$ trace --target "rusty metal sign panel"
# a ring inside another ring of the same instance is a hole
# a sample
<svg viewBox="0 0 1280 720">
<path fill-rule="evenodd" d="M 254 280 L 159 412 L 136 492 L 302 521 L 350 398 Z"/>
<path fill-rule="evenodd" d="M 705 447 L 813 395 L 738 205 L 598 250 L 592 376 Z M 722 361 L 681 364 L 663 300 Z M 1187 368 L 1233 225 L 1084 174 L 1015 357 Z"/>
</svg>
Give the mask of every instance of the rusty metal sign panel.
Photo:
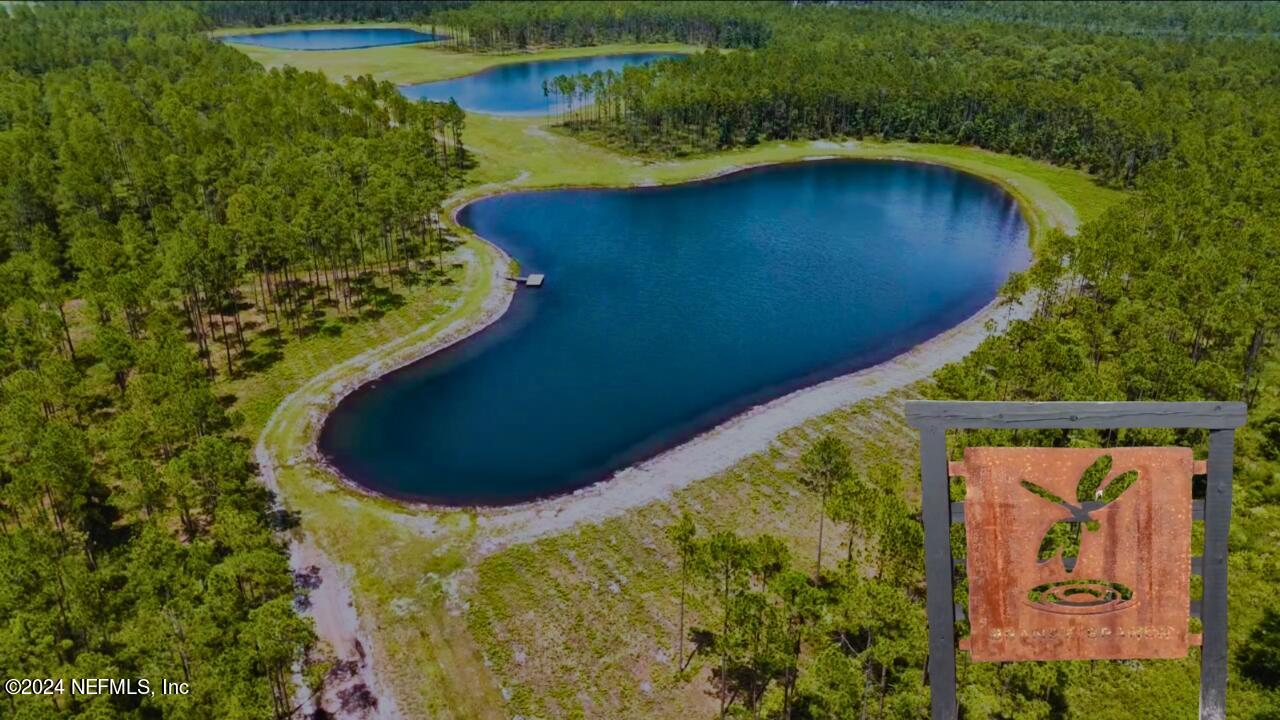
<svg viewBox="0 0 1280 720">
<path fill-rule="evenodd" d="M 967 489 L 965 508 L 971 658 L 976 661 L 1161 658 L 1185 657 L 1191 640 L 1188 630 L 1193 457 L 1189 448 L 1117 448 L 1108 450 L 1063 448 L 968 448 L 961 463 L 953 463 L 952 474 L 965 476 Z"/>
</svg>

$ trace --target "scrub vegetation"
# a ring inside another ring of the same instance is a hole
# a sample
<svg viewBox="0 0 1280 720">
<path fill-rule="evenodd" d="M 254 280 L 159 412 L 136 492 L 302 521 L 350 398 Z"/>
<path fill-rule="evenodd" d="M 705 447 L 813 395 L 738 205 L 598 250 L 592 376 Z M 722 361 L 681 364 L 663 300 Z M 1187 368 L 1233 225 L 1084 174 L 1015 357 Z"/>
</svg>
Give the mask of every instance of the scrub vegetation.
<svg viewBox="0 0 1280 720">
<path fill-rule="evenodd" d="M 352 575 L 353 594 L 406 717 L 628 717 L 911 718 L 928 716 L 914 439 L 900 417 L 904 398 L 1137 400 L 1246 399 L 1251 422 L 1239 437 L 1231 549 L 1231 717 L 1252 720 L 1280 715 L 1277 656 L 1280 510 L 1280 367 L 1274 351 L 1280 313 L 1280 106 L 1274 4 L 1088 3 L 1082 11 L 1023 3 L 914 3 L 819 7 L 774 3 L 439 3 L 414 12 L 406 3 L 216 3 L 13 6 L 0 20 L 0 604 L 0 664 L 8 677 L 163 677 L 189 680 L 193 696 L 5 697 L 0 717 L 287 717 L 302 686 L 320 687 L 334 666 L 300 607 L 284 540 L 310 536 Z M 412 509 L 347 490 L 306 454 L 321 408 L 308 400 L 335 382 L 331 367 L 367 355 L 355 370 L 402 359 L 482 313 L 501 254 L 448 224 L 447 208 L 504 187 L 662 183 L 816 155 L 911 158 L 946 163 L 997 181 L 1019 197 L 1033 222 L 1037 263 L 1011 280 L 1003 295 L 1035 312 L 928 382 L 810 420 L 730 469 L 640 509 L 526 544 L 505 545 L 493 511 Z M 1195 717 L 1198 650 L 1179 662 L 960 664 L 961 700 L 968 718 Z M 455 105 L 405 102 L 390 83 L 431 80 L 520 59 L 670 47 L 669 42 L 717 46 L 689 61 L 557 84 L 566 93 L 601 92 L 601 107 L 550 120 L 466 116 Z M 215 26 L 337 20 L 408 21 L 457 29 L 453 43 L 326 53 L 233 49 L 205 36 Z M 1194 433 L 957 434 L 951 444 L 1203 444 Z M 259 436 L 274 458 L 284 509 L 255 479 L 248 444 Z"/>
</svg>

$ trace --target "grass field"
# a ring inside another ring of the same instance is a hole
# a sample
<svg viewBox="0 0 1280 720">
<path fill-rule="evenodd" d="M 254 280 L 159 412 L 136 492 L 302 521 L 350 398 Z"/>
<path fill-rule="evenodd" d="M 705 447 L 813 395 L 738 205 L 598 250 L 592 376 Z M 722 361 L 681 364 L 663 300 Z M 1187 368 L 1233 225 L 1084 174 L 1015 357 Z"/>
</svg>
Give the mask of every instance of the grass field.
<svg viewBox="0 0 1280 720">
<path fill-rule="evenodd" d="M 279 466 L 278 479 L 289 508 L 299 514 L 301 526 L 336 563 L 350 568 L 356 607 L 378 644 L 370 650 L 386 670 L 402 711 L 414 718 L 659 718 L 703 716 L 715 703 L 702 682 L 677 683 L 671 664 L 676 599 L 674 556 L 663 530 L 685 508 L 717 527 L 778 534 L 801 556 L 810 554 L 817 526 L 818 500 L 798 487 L 793 458 L 809 439 L 828 430 L 840 433 L 865 455 L 880 446 L 898 457 L 911 458 L 913 444 L 901 418 L 900 403 L 918 392 L 909 388 L 808 421 L 720 475 L 695 483 L 663 502 L 528 544 L 493 551 L 492 511 L 414 509 L 348 489 L 307 456 L 307 446 L 326 410 L 309 399 L 342 377 L 326 370 L 368 352 L 353 374 L 409 356 L 426 340 L 478 314 L 493 289 L 490 270 L 505 257 L 481 240 L 470 238 L 462 247 L 468 262 L 454 269 L 453 284 L 409 292 L 402 306 L 334 337 L 315 336 L 287 345 L 282 360 L 256 376 L 230 384 L 251 436 L 259 435 Z M 1034 238 L 1053 226 L 1070 228 L 1093 217 L 1122 196 L 1076 171 L 967 148 L 896 143 L 774 142 L 743 150 L 669 162 L 645 162 L 577 141 L 550 128 L 546 120 L 497 118 L 469 115 L 463 136 L 477 163 L 472 186 L 455 196 L 452 204 L 506 188 L 624 185 L 686 181 L 742 167 L 816 157 L 895 158 L 942 163 L 997 181 L 1017 195 L 1033 224 Z M 289 64 L 338 77 L 366 73 L 397 82 L 438 79 L 524 59 L 678 47 L 674 46 L 603 46 L 525 55 L 465 55 L 418 46 L 298 54 L 237 45 L 268 67 Z"/>
<path fill-rule="evenodd" d="M 269 69 L 289 65 L 303 70 L 324 72 L 332 80 L 369 74 L 378 79 L 400 84 L 427 82 L 462 76 L 500 65 L 538 60 L 547 60 L 597 55 L 649 52 L 698 52 L 699 46 L 674 43 L 620 45 L 612 44 L 587 47 L 549 49 L 536 52 L 470 53 L 457 52 L 443 47 L 443 41 L 425 44 L 328 51 L 288 51 L 243 44 L 232 45 Z M 229 28 L 210 33 L 215 36 L 270 32 L 284 27 Z M 387 27 L 402 27 L 431 33 L 433 27 L 401 23 L 360 24 L 364 28 Z M 292 29 L 338 27 L 332 24 L 286 26 Z M 437 33 L 448 33 L 447 28 L 436 28 Z"/>
<path fill-rule="evenodd" d="M 891 158 L 944 164 L 995 181 L 1017 196 L 1033 227 L 1033 240 L 1047 226 L 1072 228 L 1097 214 L 1121 197 L 1121 192 L 1099 185 L 1082 172 L 969 147 L 869 141 L 780 141 L 676 161 L 649 162 L 623 156 L 550 129 L 545 119 L 513 118 L 473 115 L 467 119 L 467 141 L 477 156 L 476 178 L 484 183 L 505 182 L 524 188 L 571 186 L 619 186 L 676 183 L 710 176 L 737 168 L 823 157 L 878 159 Z"/>
</svg>

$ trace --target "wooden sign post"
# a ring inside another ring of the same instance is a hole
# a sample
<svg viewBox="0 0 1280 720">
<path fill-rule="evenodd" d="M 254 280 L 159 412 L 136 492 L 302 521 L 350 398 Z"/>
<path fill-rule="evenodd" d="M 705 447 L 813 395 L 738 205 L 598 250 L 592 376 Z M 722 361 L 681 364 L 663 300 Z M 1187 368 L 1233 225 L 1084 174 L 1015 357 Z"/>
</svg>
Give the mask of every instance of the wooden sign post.
<svg viewBox="0 0 1280 720">
<path fill-rule="evenodd" d="M 908 401 L 907 421 L 920 431 L 930 652 L 929 665 L 933 720 L 956 719 L 955 624 L 958 612 L 966 614 L 971 633 L 960 645 L 976 661 L 1167 658 L 1185 657 L 1189 645 L 1202 644 L 1200 711 L 1201 720 L 1224 720 L 1227 665 L 1227 539 L 1230 516 L 1234 430 L 1245 422 L 1243 403 L 1033 403 Z M 962 461 L 947 463 L 946 430 L 972 428 L 1204 428 L 1210 430 L 1208 463 L 1195 463 L 1189 448 L 967 448 Z M 969 606 L 965 610 L 954 605 L 950 524 L 965 524 Z M 1203 577 L 1202 637 L 1190 634 L 1190 575 L 1197 568 Z M 1189 558 L 1192 519 L 1204 519 L 1205 557 Z M 966 478 L 966 501 L 951 503 L 948 489 L 952 475 Z M 1208 474 L 1204 504 L 1192 500 L 1192 477 Z"/>
</svg>

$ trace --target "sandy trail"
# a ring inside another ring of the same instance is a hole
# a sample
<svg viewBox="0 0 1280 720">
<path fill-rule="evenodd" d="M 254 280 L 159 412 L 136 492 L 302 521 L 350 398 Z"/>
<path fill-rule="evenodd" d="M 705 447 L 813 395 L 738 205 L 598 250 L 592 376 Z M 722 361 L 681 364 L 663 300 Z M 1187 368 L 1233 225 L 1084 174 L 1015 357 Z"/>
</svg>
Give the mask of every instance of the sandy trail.
<svg viewBox="0 0 1280 720">
<path fill-rule="evenodd" d="M 310 697 L 296 674 L 298 715 L 313 713 L 322 706 L 332 717 L 356 720 L 398 720 L 403 717 L 394 694 L 377 669 L 387 659 L 356 611 L 350 587 L 351 569 L 332 560 L 309 533 L 297 532 L 290 539 L 290 567 L 295 573 L 312 578 L 305 615 L 313 620 L 317 636 L 331 647 L 338 661 L 343 662 L 343 671 L 329 677 L 322 697 Z M 513 285 L 505 280 L 508 258 L 496 247 L 491 280 L 493 289 L 476 317 L 460 319 L 433 333 L 429 323 L 410 334 L 364 352 L 321 373 L 287 396 L 277 407 L 260 434 L 254 452 L 262 481 L 287 508 L 277 473 L 281 464 L 308 458 L 306 448 L 296 457 L 277 459 L 269 439 L 284 423 L 301 418 L 311 436 L 305 446 L 314 449 L 314 434 L 319 432 L 324 413 L 355 388 L 396 368 L 443 349 L 483 329 L 504 314 L 513 294 Z M 378 701 L 374 708 L 342 713 L 339 694 L 364 684 Z M 397 516 L 419 532 L 432 532 L 435 522 L 420 515 L 406 514 Z M 466 263 L 470 251 L 464 251 L 456 259 Z M 305 515 L 300 524 L 306 526 Z"/>
<path fill-rule="evenodd" d="M 402 717 L 393 694 L 381 681 L 372 658 L 365 649 L 375 647 L 359 621 L 349 587 L 349 570 L 331 560 L 309 534 L 301 533 L 291 539 L 289 564 L 296 577 L 308 576 L 312 587 L 308 593 L 309 604 L 302 613 L 313 619 L 317 636 L 327 644 L 343 668 L 343 672 L 331 673 L 321 693 L 316 696 L 307 690 L 299 672 L 294 675 L 296 716 L 307 717 L 322 709 L 334 717 L 358 718 L 362 720 L 398 720 Z M 260 477 L 277 498 L 281 498 L 275 462 L 264 441 L 260 440 L 255 450 Z M 348 713 L 341 712 L 341 693 L 356 691 L 363 684 L 377 699 L 376 707 Z"/>
</svg>

